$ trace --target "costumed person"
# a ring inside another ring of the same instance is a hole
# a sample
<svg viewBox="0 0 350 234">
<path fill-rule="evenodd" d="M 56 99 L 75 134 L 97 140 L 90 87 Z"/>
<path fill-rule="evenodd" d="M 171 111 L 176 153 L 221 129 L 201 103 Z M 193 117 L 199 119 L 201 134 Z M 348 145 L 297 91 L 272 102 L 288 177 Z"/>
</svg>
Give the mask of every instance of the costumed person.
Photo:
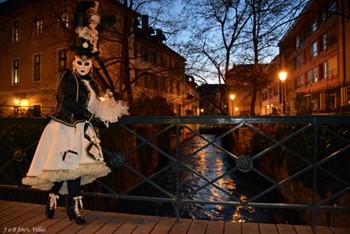
<svg viewBox="0 0 350 234">
<path fill-rule="evenodd" d="M 97 178 L 105 176 L 111 171 L 104 161 L 100 140 L 96 129 L 104 126 L 108 127 L 109 123 L 117 122 L 122 115 L 128 114 L 128 106 L 121 101 L 115 101 L 108 92 L 103 98 L 99 98 L 99 88 L 97 84 L 93 79 L 92 74 L 93 64 L 92 57 L 94 53 L 92 47 L 76 46 L 75 49 L 76 54 L 72 63 L 72 70 L 66 70 L 61 76 L 57 92 L 57 112 L 52 116 L 50 121 L 43 131 L 34 155 L 28 172 L 22 180 L 22 183 L 36 189 L 49 191 L 49 196 L 46 207 L 45 213 L 48 218 L 54 218 L 55 210 L 60 195 L 66 195 L 66 211 L 69 218 L 78 224 L 85 224 L 86 220 L 80 215 L 80 209 L 82 209 L 82 196 L 80 186 L 93 182 Z M 85 42 L 79 39 L 78 42 Z"/>
</svg>

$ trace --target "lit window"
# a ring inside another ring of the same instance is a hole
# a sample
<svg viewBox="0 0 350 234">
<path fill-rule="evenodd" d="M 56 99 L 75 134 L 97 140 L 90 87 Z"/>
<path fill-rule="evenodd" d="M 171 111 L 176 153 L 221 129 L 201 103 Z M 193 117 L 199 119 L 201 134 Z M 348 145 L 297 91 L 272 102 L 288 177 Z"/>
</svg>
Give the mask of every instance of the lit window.
<svg viewBox="0 0 350 234">
<path fill-rule="evenodd" d="M 318 48 L 317 41 L 316 41 L 312 44 L 311 49 L 311 53 L 312 57 L 313 57 L 317 56 L 318 52 Z"/>
<path fill-rule="evenodd" d="M 66 28 L 69 28 L 69 22 L 70 24 L 69 19 L 69 17 L 68 12 L 67 14 L 66 12 L 62 14 L 61 19 L 62 23 L 61 21 L 62 25 Z"/>
<path fill-rule="evenodd" d="M 58 57 L 59 61 L 58 60 L 59 67 L 58 65 L 59 70 L 62 70 L 67 68 L 67 49 L 62 49 L 60 50 L 59 51 Z"/>
<path fill-rule="evenodd" d="M 12 85 L 18 85 L 20 83 L 19 70 L 19 59 L 15 59 L 13 60 L 12 61 Z"/>
<path fill-rule="evenodd" d="M 312 22 L 311 28 L 312 32 L 315 32 L 317 29 L 317 21 L 316 20 Z"/>
<path fill-rule="evenodd" d="M 33 24 L 34 30 L 34 36 L 39 36 L 43 31 L 43 21 L 40 19 L 35 19 Z"/>
<path fill-rule="evenodd" d="M 12 34 L 12 41 L 15 42 L 19 41 L 20 36 L 20 32 L 19 23 L 18 21 L 15 21 L 13 25 Z"/>
<path fill-rule="evenodd" d="M 323 51 L 327 49 L 327 46 L 328 38 L 327 34 L 323 34 L 322 37 L 322 49 Z"/>
<path fill-rule="evenodd" d="M 39 55 L 35 55 L 34 58 L 34 79 L 32 80 L 36 81 L 40 81 L 41 60 L 41 56 Z"/>
<path fill-rule="evenodd" d="M 326 60 L 324 63 L 323 61 L 322 68 L 323 73 L 323 77 L 325 80 L 328 76 L 328 63 Z"/>
</svg>

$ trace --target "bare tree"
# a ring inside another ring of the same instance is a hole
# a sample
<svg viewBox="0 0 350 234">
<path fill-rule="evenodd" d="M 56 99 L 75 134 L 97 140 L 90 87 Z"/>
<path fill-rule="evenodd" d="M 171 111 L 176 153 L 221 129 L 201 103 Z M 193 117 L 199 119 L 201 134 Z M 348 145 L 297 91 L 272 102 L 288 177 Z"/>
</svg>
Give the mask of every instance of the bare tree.
<svg viewBox="0 0 350 234">
<path fill-rule="evenodd" d="M 272 55 L 271 51 L 273 46 L 277 43 L 284 28 L 280 26 L 277 27 L 281 22 L 289 19 L 292 12 L 298 9 L 293 6 L 290 1 L 268 0 L 258 1 L 260 0 L 246 0 L 249 10 L 251 16 L 247 25 L 244 31 L 246 41 L 243 45 L 242 57 L 245 58 L 247 63 L 252 65 L 249 72 L 237 77 L 237 79 L 244 77 L 246 78 L 242 82 L 249 82 L 251 89 L 251 99 L 249 115 L 255 115 L 255 106 L 258 90 L 270 83 L 269 79 L 274 78 L 274 74 L 268 74 L 272 71 L 261 64 L 264 63 L 266 57 L 271 57 Z M 292 7 L 292 11 L 288 10 Z"/>
<path fill-rule="evenodd" d="M 204 1 L 192 1 L 185 6 L 185 22 L 192 33 L 189 38 L 188 43 L 182 45 L 187 49 L 185 57 L 187 58 L 190 64 L 189 70 L 195 78 L 198 73 L 206 79 L 216 79 L 219 84 L 225 84 L 228 76 L 228 72 L 233 68 L 235 64 L 256 64 L 250 68 L 257 70 L 254 72 L 245 73 L 245 81 L 238 79 L 236 84 L 249 83 L 252 92 L 252 97 L 250 111 L 251 116 L 255 114 L 254 110 L 257 91 L 265 82 L 260 81 L 268 76 L 264 73 L 269 70 L 258 66 L 258 64 L 269 62 L 273 56 L 277 54 L 277 43 L 282 34 L 294 19 L 296 13 L 299 13 L 307 1 L 303 0 L 298 1 L 266 0 L 261 1 L 255 0 L 206 0 Z M 249 74 L 253 76 L 246 76 Z"/>
<path fill-rule="evenodd" d="M 191 33 L 185 34 L 187 41 L 181 41 L 184 55 L 188 61 L 187 72 L 197 80 L 207 82 L 216 80 L 220 85 L 224 85 L 226 75 L 232 65 L 234 56 L 237 50 L 242 32 L 249 20 L 248 7 L 244 0 L 225 1 L 219 0 L 205 0 L 203 1 L 192 1 L 185 3 L 182 15 L 184 15 L 183 24 L 186 25 L 186 30 Z M 219 104 L 213 103 L 215 105 L 222 106 L 225 101 L 225 95 L 221 95 L 221 99 Z"/>
<path fill-rule="evenodd" d="M 207 0 L 203 1 L 191 1 L 185 5 L 184 11 L 186 16 L 184 24 L 188 25 L 187 30 L 192 32 L 186 45 L 187 51 L 186 57 L 193 62 L 192 66 L 189 68 L 191 73 L 196 76 L 200 72 L 207 79 L 213 79 L 214 73 L 219 84 L 223 84 L 225 79 L 225 75 L 232 64 L 232 60 L 239 42 L 241 34 L 249 19 L 248 8 L 247 4 L 242 0 L 229 1 L 215 0 Z"/>
<path fill-rule="evenodd" d="M 152 25 L 164 25 L 164 22 L 161 20 L 163 15 L 166 14 L 164 5 L 170 5 L 171 1 L 151 0 L 123 0 L 125 1 L 120 1 L 124 8 L 112 28 L 107 29 L 107 35 L 102 38 L 108 43 L 117 43 L 120 47 L 119 54 L 111 57 L 102 58 L 98 59 L 101 69 L 108 70 L 108 68 L 117 64 L 119 68 L 118 78 L 110 85 L 114 91 L 118 82 L 121 95 L 125 92 L 130 106 L 134 101 L 134 96 L 132 86 L 137 80 L 143 77 L 147 73 L 157 73 L 160 75 L 169 71 L 169 69 L 164 67 L 160 70 L 158 66 L 152 65 L 147 67 L 147 72 L 139 74 L 133 80 L 130 71 L 135 69 L 135 63 L 133 61 L 141 56 L 136 50 L 135 45 L 135 40 L 137 32 L 142 16 L 139 12 L 147 14 L 153 14 L 151 23 L 147 23 L 146 29 L 142 27 L 143 32 L 146 37 L 159 37 L 160 43 L 165 39 L 161 30 L 157 30 L 157 34 L 155 34 Z M 109 72 L 104 72 L 106 76 Z"/>
</svg>

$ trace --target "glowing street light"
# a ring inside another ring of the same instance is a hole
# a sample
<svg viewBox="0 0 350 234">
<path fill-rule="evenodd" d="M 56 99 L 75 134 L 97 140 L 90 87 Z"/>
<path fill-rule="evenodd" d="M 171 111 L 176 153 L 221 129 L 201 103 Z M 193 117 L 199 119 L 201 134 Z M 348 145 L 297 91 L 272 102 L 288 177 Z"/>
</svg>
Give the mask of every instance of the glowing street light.
<svg viewBox="0 0 350 234">
<path fill-rule="evenodd" d="M 285 115 L 285 92 L 284 83 L 287 78 L 288 73 L 285 71 L 281 71 L 278 73 L 279 79 L 281 82 L 281 91 L 282 107 L 282 114 Z"/>
<path fill-rule="evenodd" d="M 234 101 L 236 97 L 236 96 L 233 92 L 232 95 L 231 93 L 229 97 L 231 101 L 231 115 L 234 115 L 234 107 L 233 103 L 234 105 Z"/>
<path fill-rule="evenodd" d="M 287 78 L 287 72 L 285 71 L 280 71 L 278 75 L 279 76 L 279 80 L 282 82 L 284 82 Z"/>
</svg>

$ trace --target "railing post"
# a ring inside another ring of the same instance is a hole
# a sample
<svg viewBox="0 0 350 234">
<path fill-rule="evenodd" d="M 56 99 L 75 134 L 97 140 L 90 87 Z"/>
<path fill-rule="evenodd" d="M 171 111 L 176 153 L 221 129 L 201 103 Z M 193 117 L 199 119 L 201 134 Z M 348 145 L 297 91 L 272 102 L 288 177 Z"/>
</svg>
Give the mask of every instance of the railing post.
<svg viewBox="0 0 350 234">
<path fill-rule="evenodd" d="M 175 208 L 176 218 L 176 222 L 179 222 L 180 220 L 180 207 L 181 203 L 180 186 L 180 170 L 181 166 L 180 159 L 180 129 L 179 118 L 176 118 L 176 199 Z"/>
<path fill-rule="evenodd" d="M 318 211 L 317 202 L 317 180 L 317 167 L 318 157 L 319 135 L 318 137 L 319 131 L 319 122 L 317 118 L 318 117 L 313 117 L 314 134 L 313 143 L 313 161 L 312 165 L 313 165 L 312 169 L 313 173 L 312 194 L 312 218 L 311 225 L 313 233 L 317 233 L 316 232 L 315 228 L 317 224 L 317 215 Z"/>
</svg>

